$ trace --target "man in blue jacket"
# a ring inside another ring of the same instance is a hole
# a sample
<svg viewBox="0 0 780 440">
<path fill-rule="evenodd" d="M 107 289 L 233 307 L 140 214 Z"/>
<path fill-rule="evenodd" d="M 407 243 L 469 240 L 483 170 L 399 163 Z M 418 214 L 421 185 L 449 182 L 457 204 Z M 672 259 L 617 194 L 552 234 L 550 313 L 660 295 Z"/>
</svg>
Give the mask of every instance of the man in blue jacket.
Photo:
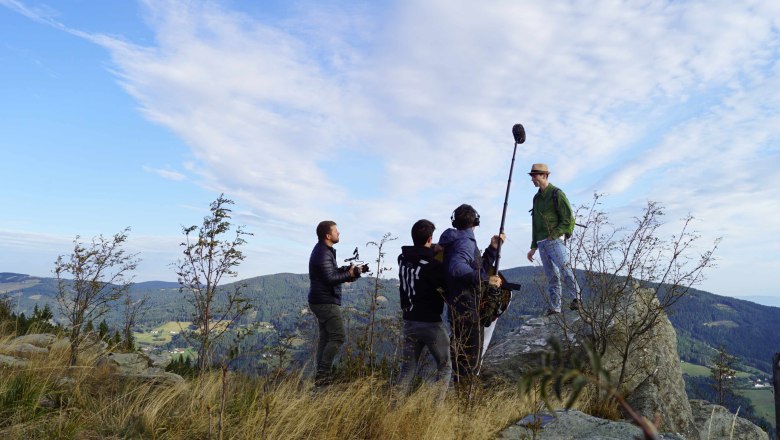
<svg viewBox="0 0 780 440">
<path fill-rule="evenodd" d="M 488 276 L 487 270 L 496 260 L 498 240 L 505 240 L 505 234 L 492 236 L 490 245 L 481 257 L 474 234 L 474 228 L 479 225 L 479 215 L 473 207 L 466 203 L 456 208 L 451 217 L 453 228 L 446 229 L 437 243 L 444 248 L 444 262 L 446 269 L 447 298 L 450 324 L 452 332 L 451 351 L 455 382 L 459 382 L 475 377 L 479 371 L 483 341 L 483 328 L 480 323 L 479 304 L 485 282 L 491 286 L 498 288 L 501 284 L 501 278 L 496 275 Z"/>
<path fill-rule="evenodd" d="M 334 358 L 345 339 L 345 329 L 340 309 L 341 301 L 341 283 L 353 281 L 360 277 L 360 268 L 354 265 L 341 269 L 337 266 L 336 251 L 332 246 L 339 242 L 339 232 L 335 222 L 328 220 L 319 223 L 316 230 L 318 241 L 311 252 L 309 264 L 310 291 L 308 297 L 309 306 L 318 321 L 319 331 L 319 338 L 316 350 L 316 364 L 315 385 L 327 385 L 331 380 L 331 371 Z"/>
<path fill-rule="evenodd" d="M 402 246 L 402 252 L 398 257 L 400 302 L 403 314 L 402 361 L 397 382 L 401 392 L 406 395 L 410 390 L 422 351 L 426 346 L 437 364 L 436 382 L 438 387 L 437 401 L 441 402 L 444 398 L 449 385 L 452 372 L 452 365 L 449 353 L 450 340 L 441 318 L 444 306 L 445 266 L 436 258 L 432 243 L 432 235 L 436 226 L 428 220 L 423 219 L 416 222 L 410 230 L 414 246 Z"/>
</svg>

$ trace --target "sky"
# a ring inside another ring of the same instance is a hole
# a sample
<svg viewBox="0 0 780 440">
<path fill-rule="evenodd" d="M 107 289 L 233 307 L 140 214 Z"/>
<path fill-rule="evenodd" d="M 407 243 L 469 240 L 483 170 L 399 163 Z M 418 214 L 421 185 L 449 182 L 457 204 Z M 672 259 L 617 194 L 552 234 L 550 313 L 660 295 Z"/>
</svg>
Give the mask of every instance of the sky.
<svg viewBox="0 0 780 440">
<path fill-rule="evenodd" d="M 196 1 L 0 0 L 0 204 L 0 271 L 51 277 L 56 256 L 71 253 L 74 239 L 114 234 L 130 226 L 127 248 L 141 257 L 135 280 L 176 280 L 172 266 L 181 256 L 182 227 L 198 224 L 220 193 L 235 202 L 232 222 L 250 231 L 238 279 L 282 272 L 305 273 L 318 221 L 335 219 L 341 232 L 339 258 L 347 258 L 356 246 L 367 263 L 377 258 L 377 248 L 366 244 L 388 233 L 399 238 L 386 244 L 387 266 L 393 267 L 401 245 L 409 244 L 411 223 L 425 217 L 437 225 L 436 237 L 448 227 L 451 211 L 463 202 L 473 205 L 482 216 L 476 237 L 482 247 L 499 228 L 514 143 L 510 129 L 522 122 L 528 139 L 518 147 L 508 207 L 502 268 L 526 265 L 531 232 L 529 211 L 535 190 L 526 173 L 536 161 L 550 165 L 550 181 L 563 189 L 574 206 L 590 203 L 594 193 L 605 194 L 602 207 L 617 226 L 628 225 L 650 200 L 665 206 L 666 233 L 676 232 L 683 217 L 692 214 L 702 252 L 721 237 L 717 264 L 698 287 L 723 296 L 780 296 L 774 276 L 780 261 L 780 1 L 440 1 Z"/>
</svg>

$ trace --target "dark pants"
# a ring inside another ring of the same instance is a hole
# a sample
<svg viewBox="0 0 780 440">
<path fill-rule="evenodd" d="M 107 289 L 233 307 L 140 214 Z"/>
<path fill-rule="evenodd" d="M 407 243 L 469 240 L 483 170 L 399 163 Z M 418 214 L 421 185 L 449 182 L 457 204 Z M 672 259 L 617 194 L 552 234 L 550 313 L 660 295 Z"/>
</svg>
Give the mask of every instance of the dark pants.
<svg viewBox="0 0 780 440">
<path fill-rule="evenodd" d="M 418 368 L 418 362 L 426 346 L 437 364 L 436 382 L 438 389 L 437 401 L 443 400 L 450 382 L 452 371 L 452 366 L 449 353 L 450 349 L 450 341 L 443 322 L 426 322 L 403 320 L 403 329 L 402 362 L 398 378 L 398 387 L 402 393 L 407 394 L 410 390 L 411 385 Z"/>
<path fill-rule="evenodd" d="M 452 300 L 449 309 L 449 319 L 452 331 L 451 346 L 451 352 L 454 375 L 454 382 L 459 383 L 478 376 L 480 367 L 480 360 L 483 342 L 484 329 L 480 323 L 478 312 L 476 293 L 471 289 L 467 289 Z"/>
<path fill-rule="evenodd" d="M 310 304 L 308 305 L 318 321 L 319 331 L 319 338 L 316 350 L 316 368 L 315 383 L 322 384 L 329 382 L 331 377 L 331 371 L 334 359 L 340 347 L 344 343 L 345 337 L 345 328 L 341 313 L 340 306 L 333 304 Z"/>
</svg>

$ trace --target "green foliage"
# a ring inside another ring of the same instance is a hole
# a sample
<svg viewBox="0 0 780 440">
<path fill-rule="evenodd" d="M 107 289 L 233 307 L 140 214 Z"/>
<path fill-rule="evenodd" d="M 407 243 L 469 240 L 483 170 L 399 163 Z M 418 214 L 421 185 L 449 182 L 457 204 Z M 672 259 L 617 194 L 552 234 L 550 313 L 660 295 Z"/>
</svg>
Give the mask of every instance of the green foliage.
<svg viewBox="0 0 780 440">
<path fill-rule="evenodd" d="M 29 319 L 23 312 L 17 315 L 11 308 L 11 301 L 4 299 L 0 299 L 0 335 L 6 334 L 10 334 L 18 336 L 31 333 L 57 333 L 61 331 L 61 327 L 50 322 L 53 316 L 48 304 L 42 308 L 34 307 L 32 316 Z"/>
<path fill-rule="evenodd" d="M 109 332 L 109 328 L 108 325 L 105 320 L 102 320 L 98 327 L 98 331 L 100 339 L 105 339 Z"/>
<path fill-rule="evenodd" d="M 165 371 L 174 373 L 187 378 L 192 378 L 197 375 L 197 371 L 194 365 L 190 356 L 180 355 L 176 357 L 166 366 Z"/>
<path fill-rule="evenodd" d="M 10 426 L 11 423 L 19 423 L 18 415 L 22 413 L 26 417 L 33 417 L 40 413 L 40 409 L 38 405 L 39 400 L 43 394 L 46 385 L 32 375 L 22 371 L 22 373 L 13 375 L 10 380 L 0 382 L 0 428 Z"/>
<path fill-rule="evenodd" d="M 713 403 L 720 405 L 724 405 L 728 396 L 732 396 L 734 392 L 734 385 L 736 374 L 734 367 L 736 363 L 736 358 L 728 353 L 725 348 L 721 345 L 718 349 L 717 353 L 713 356 L 712 360 L 711 377 L 716 399 Z"/>
</svg>

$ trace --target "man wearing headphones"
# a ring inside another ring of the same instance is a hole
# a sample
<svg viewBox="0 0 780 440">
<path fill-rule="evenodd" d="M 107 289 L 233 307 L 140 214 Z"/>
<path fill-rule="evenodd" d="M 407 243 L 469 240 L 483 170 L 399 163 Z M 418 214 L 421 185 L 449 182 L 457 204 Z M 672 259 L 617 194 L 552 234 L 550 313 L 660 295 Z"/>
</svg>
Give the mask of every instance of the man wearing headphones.
<svg viewBox="0 0 780 440">
<path fill-rule="evenodd" d="M 488 276 L 486 269 L 494 263 L 497 255 L 498 240 L 505 240 L 505 234 L 492 236 L 490 245 L 481 257 L 474 234 L 474 228 L 479 225 L 479 215 L 473 207 L 466 203 L 456 208 L 451 217 L 453 227 L 443 232 L 438 242 L 444 251 L 444 262 L 446 269 L 446 281 L 449 318 L 452 333 L 451 344 L 451 354 L 454 373 L 454 379 L 456 383 L 472 378 L 478 374 L 483 340 L 483 328 L 480 323 L 479 302 L 483 287 L 483 282 L 487 281 L 490 286 L 498 288 L 501 284 L 501 279 L 498 275 Z"/>
</svg>

